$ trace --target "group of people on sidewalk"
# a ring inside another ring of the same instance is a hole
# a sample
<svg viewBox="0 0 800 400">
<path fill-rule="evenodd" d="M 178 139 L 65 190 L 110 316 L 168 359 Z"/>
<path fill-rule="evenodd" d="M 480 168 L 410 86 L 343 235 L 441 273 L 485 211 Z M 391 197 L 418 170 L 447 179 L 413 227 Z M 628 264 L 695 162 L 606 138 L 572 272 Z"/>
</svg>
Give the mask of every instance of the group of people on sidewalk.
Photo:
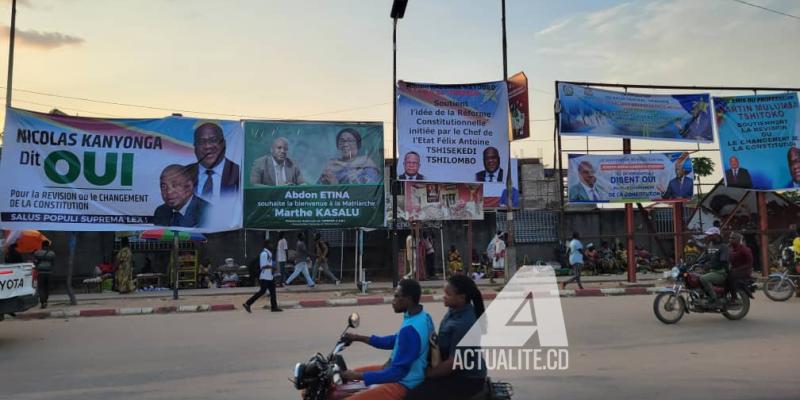
<svg viewBox="0 0 800 400">
<path fill-rule="evenodd" d="M 753 265 L 754 259 L 752 250 L 747 246 L 741 233 L 735 232 L 729 232 L 727 241 L 723 240 L 722 232 L 717 225 L 704 231 L 707 257 L 706 266 L 706 273 L 699 278 L 704 291 L 708 297 L 709 306 L 719 305 L 719 298 L 713 289 L 714 285 L 727 285 L 730 289 L 739 280 L 749 279 L 753 272 Z M 567 285 L 574 282 L 582 289 L 581 272 L 586 254 L 578 232 L 574 232 L 567 248 L 569 264 L 573 269 L 574 276 L 568 280 L 561 283 L 561 290 L 566 289 Z M 797 236 L 800 238 L 800 229 Z"/>
<path fill-rule="evenodd" d="M 303 232 L 298 234 L 293 273 L 283 280 L 287 273 L 287 264 L 289 260 L 288 249 L 288 243 L 283 232 L 278 234 L 278 242 L 274 250 L 277 256 L 273 256 L 273 249 L 269 239 L 264 240 L 262 249 L 258 257 L 259 271 L 259 290 L 243 304 L 243 308 L 249 313 L 253 304 L 269 290 L 270 308 L 273 312 L 283 311 L 278 307 L 276 287 L 281 287 L 289 284 L 302 273 L 308 286 L 312 288 L 316 285 L 312 276 L 317 276 L 317 272 L 321 273 L 320 280 L 323 275 L 339 286 L 340 280 L 331 272 L 328 262 L 328 257 L 330 249 L 326 240 L 322 239 L 319 233 L 314 236 L 315 244 L 312 272 L 309 274 L 309 265 L 312 261 L 312 255 L 308 250 Z"/>
</svg>

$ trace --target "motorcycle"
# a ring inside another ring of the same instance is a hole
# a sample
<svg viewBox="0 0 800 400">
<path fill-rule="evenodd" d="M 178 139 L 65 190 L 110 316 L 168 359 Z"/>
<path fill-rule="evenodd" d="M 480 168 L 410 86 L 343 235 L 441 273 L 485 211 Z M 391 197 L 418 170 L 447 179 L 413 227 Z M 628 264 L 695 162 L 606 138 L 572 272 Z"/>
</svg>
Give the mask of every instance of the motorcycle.
<svg viewBox="0 0 800 400">
<path fill-rule="evenodd" d="M 778 273 L 771 273 L 763 286 L 763 290 L 766 296 L 774 301 L 785 301 L 792 297 L 797 291 L 800 284 L 800 263 L 791 245 L 784 245 L 781 249 L 781 255 L 780 264 L 783 271 Z"/>
<path fill-rule="evenodd" d="M 294 368 L 293 377 L 289 379 L 297 390 L 301 391 L 301 399 L 306 400 L 341 400 L 367 389 L 363 382 L 359 381 L 353 382 L 342 382 L 341 373 L 347 369 L 344 358 L 339 354 L 352 343 L 344 339 L 344 335 L 348 330 L 357 328 L 360 324 L 360 318 L 358 313 L 354 313 L 349 316 L 347 326 L 333 349 L 327 356 L 319 352 L 306 363 L 297 363 Z M 510 383 L 503 382 L 492 382 L 488 377 L 482 391 L 467 400 L 511 400 L 514 391 Z"/>
<path fill-rule="evenodd" d="M 681 263 L 671 270 L 670 276 L 674 283 L 673 288 L 666 288 L 657 295 L 653 304 L 653 309 L 656 316 L 662 323 L 669 324 L 678 323 L 686 313 L 720 313 L 729 320 L 739 320 L 745 317 L 749 311 L 750 305 L 750 299 L 754 299 L 755 284 L 751 281 L 738 281 L 733 289 L 726 286 L 712 286 L 720 301 L 719 305 L 709 303 L 709 298 L 705 293 L 700 282 L 700 274 L 694 270 L 701 265 L 703 261 L 702 256 L 698 263 L 690 264 Z"/>
</svg>

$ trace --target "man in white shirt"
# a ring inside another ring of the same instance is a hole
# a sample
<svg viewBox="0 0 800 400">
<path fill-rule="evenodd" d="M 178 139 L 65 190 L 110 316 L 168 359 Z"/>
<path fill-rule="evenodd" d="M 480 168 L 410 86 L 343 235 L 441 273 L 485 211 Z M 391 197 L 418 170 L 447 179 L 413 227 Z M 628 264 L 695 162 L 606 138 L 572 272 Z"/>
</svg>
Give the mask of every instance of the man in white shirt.
<svg viewBox="0 0 800 400">
<path fill-rule="evenodd" d="M 276 257 L 278 265 L 278 269 L 276 272 L 276 284 L 279 288 L 284 286 L 283 281 L 287 277 L 286 272 L 287 255 L 288 247 L 288 243 L 284 236 L 285 236 L 284 232 L 280 232 L 278 236 L 278 242 L 276 252 Z"/>
<path fill-rule="evenodd" d="M 273 271 L 275 266 L 273 262 L 273 256 L 269 249 L 269 240 L 265 240 L 263 249 L 259 257 L 260 273 L 259 280 L 261 289 L 243 304 L 243 308 L 250 314 L 252 304 L 269 290 L 270 294 L 270 300 L 271 310 L 274 312 L 279 312 L 283 310 L 278 307 L 276 291 L 274 282 Z"/>
</svg>

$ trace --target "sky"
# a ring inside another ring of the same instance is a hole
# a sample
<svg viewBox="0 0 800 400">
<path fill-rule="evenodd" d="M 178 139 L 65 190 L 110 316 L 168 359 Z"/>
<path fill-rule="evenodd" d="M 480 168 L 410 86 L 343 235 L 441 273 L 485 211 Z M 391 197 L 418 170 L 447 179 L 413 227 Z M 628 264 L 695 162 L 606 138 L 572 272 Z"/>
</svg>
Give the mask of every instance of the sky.
<svg viewBox="0 0 800 400">
<path fill-rule="evenodd" d="M 161 117 L 176 111 L 194 117 L 334 120 L 339 121 L 384 121 L 387 155 L 391 154 L 392 110 L 392 22 L 389 16 L 392 0 L 130 0 L 18 0 L 13 103 L 15 107 L 47 112 L 54 107 L 73 115 L 112 117 Z M 512 154 L 523 157 L 540 157 L 551 167 L 554 159 L 553 128 L 554 80 L 639 84 L 724 86 L 799 87 L 800 18 L 781 15 L 733 0 L 645 1 L 577 0 L 563 1 L 507 0 L 508 74 L 524 71 L 529 78 L 532 127 L 532 138 L 512 143 Z M 404 18 L 398 22 L 398 80 L 446 84 L 503 80 L 500 0 L 410 0 Z M 571 138 L 564 138 L 564 149 L 580 152 L 590 149 L 621 150 L 621 140 Z M 0 11 L 0 74 L 6 75 L 10 0 L 2 0 Z M 792 0 L 747 0 L 754 4 L 800 17 L 800 2 Z M 697 149 L 697 145 L 633 140 L 633 149 L 657 150 Z M 720 161 L 716 145 L 702 145 L 700 155 Z M 70 97 L 151 107 L 126 106 L 65 98 Z M 669 93 L 644 89 L 644 93 Z"/>
</svg>

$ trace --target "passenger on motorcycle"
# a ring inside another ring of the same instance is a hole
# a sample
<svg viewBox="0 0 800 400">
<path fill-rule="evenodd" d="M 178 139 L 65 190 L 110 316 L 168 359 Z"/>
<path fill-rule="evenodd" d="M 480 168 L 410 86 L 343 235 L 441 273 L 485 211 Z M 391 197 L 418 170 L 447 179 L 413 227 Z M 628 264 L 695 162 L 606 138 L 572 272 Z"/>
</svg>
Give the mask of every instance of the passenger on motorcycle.
<svg viewBox="0 0 800 400">
<path fill-rule="evenodd" d="M 352 400 L 401 400 L 405 398 L 407 391 L 416 387 L 423 381 L 428 363 L 429 347 L 429 338 L 434 329 L 432 319 L 420 303 L 421 288 L 417 280 L 403 279 L 395 291 L 392 306 L 395 312 L 405 314 L 400 328 L 396 334 L 381 337 L 373 335 L 368 337 L 351 333 L 345 334 L 344 339 L 366 343 L 378 349 L 393 350 L 390 360 L 383 366 L 369 366 L 342 372 L 341 376 L 345 381 L 363 380 L 364 384 L 373 387 L 348 398 Z"/>
<path fill-rule="evenodd" d="M 753 257 L 752 252 L 748 246 L 743 241 L 743 236 L 737 232 L 733 232 L 730 236 L 729 241 L 731 249 L 730 262 L 730 272 L 728 276 L 727 283 L 729 291 L 733 292 L 738 281 L 745 281 L 751 279 L 753 268 Z"/>
<path fill-rule="evenodd" d="M 712 285 L 721 285 L 725 284 L 728 274 L 730 255 L 730 249 L 728 245 L 722 241 L 720 228 L 712 227 L 705 231 L 707 247 L 707 252 L 710 258 L 706 265 L 707 273 L 700 277 L 700 282 L 709 300 L 708 306 L 719 306 L 719 302 Z"/>
<path fill-rule="evenodd" d="M 482 296 L 474 281 L 463 275 L 455 275 L 450 278 L 445 288 L 444 303 L 449 309 L 439 325 L 438 344 L 431 344 L 434 353 L 438 350 L 442 360 L 436 364 L 436 357 L 432 357 L 432 365 L 427 369 L 425 381 L 408 393 L 407 400 L 446 400 L 451 399 L 455 400 L 468 399 L 478 393 L 483 389 L 486 376 L 485 364 L 481 363 L 474 369 L 468 370 L 454 369 L 454 362 L 458 344 L 484 312 L 484 305 Z"/>
</svg>

